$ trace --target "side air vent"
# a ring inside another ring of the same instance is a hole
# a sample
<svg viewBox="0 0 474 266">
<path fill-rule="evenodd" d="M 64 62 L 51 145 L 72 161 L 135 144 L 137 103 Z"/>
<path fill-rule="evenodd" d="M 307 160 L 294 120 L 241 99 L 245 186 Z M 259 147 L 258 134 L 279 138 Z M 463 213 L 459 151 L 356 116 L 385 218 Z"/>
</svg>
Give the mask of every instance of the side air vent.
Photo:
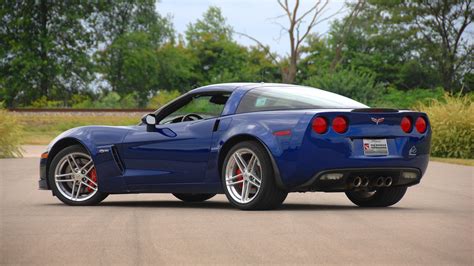
<svg viewBox="0 0 474 266">
<path fill-rule="evenodd" d="M 124 165 L 121 159 L 116 146 L 112 146 L 111 151 L 112 149 L 112 153 L 114 160 L 116 163 L 121 172 L 123 173 L 125 169 Z"/>
<path fill-rule="evenodd" d="M 355 109 L 350 112 L 363 113 L 391 113 L 395 112 L 396 113 L 400 111 L 396 109 L 384 108 L 363 108 L 359 109 Z"/>
</svg>

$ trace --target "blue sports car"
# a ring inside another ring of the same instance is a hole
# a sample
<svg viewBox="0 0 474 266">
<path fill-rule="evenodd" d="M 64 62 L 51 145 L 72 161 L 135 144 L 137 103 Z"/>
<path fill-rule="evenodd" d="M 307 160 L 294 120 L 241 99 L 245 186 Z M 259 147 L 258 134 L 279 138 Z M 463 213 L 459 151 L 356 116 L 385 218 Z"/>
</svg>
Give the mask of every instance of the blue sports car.
<svg viewBox="0 0 474 266">
<path fill-rule="evenodd" d="M 89 126 L 70 129 L 54 139 L 41 157 L 39 189 L 52 190 L 52 194 L 68 205 L 87 205 L 98 204 L 110 194 L 135 193 L 171 193 L 181 200 L 188 202 L 202 202 L 221 192 L 225 194 L 232 205 L 243 210 L 272 209 L 280 206 L 290 192 L 344 192 L 354 204 L 365 207 L 384 207 L 393 205 L 402 199 L 408 187 L 419 183 L 427 167 L 429 159 L 431 132 L 428 118 L 425 113 L 402 110 L 372 108 L 345 97 L 318 89 L 294 85 L 255 83 L 236 83 L 206 86 L 190 91 L 142 118 L 141 124 L 134 126 Z"/>
</svg>

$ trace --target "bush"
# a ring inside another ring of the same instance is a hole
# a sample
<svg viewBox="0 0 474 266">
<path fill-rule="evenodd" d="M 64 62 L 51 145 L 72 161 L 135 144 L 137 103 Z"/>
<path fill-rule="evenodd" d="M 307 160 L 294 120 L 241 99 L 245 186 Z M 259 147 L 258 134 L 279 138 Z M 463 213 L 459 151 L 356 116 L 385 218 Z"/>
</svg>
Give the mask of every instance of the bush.
<svg viewBox="0 0 474 266">
<path fill-rule="evenodd" d="M 472 134 L 474 127 L 474 105 L 472 105 L 472 99 L 469 95 L 461 96 L 455 96 L 445 95 L 444 101 L 434 100 L 427 104 L 422 104 L 418 105 L 417 109 L 427 113 L 429 117 L 433 133 L 432 138 L 432 146 L 431 155 L 439 157 L 464 158 L 474 158 L 474 148 Z"/>
<path fill-rule="evenodd" d="M 378 99 L 369 104 L 374 106 L 401 109 L 409 109 L 414 107 L 420 104 L 429 104 L 433 100 L 444 101 L 444 96 L 445 92 L 443 88 L 439 87 L 435 89 L 421 89 L 419 88 L 406 91 L 398 90 L 392 87 L 389 87 L 385 94 Z"/>
<path fill-rule="evenodd" d="M 333 73 L 326 71 L 312 77 L 304 82 L 305 85 L 321 89 L 339 94 L 361 102 L 366 104 L 370 104 L 380 97 L 384 93 L 385 89 L 383 85 L 376 82 L 375 77 L 372 73 L 360 72 L 359 71 L 343 69 Z"/>
<path fill-rule="evenodd" d="M 170 91 L 160 90 L 155 96 L 151 98 L 148 104 L 148 108 L 155 109 L 157 109 L 162 106 L 180 96 L 180 95 L 179 91 L 175 90 Z"/>
<path fill-rule="evenodd" d="M 64 106 L 62 101 L 58 101 L 50 100 L 45 96 L 42 96 L 31 103 L 31 107 L 36 108 L 55 108 Z"/>
<path fill-rule="evenodd" d="M 22 128 L 19 124 L 16 118 L 6 111 L 4 110 L 0 110 L 0 158 L 18 157 L 22 157 L 22 150 L 20 145 L 22 138 Z"/>
<path fill-rule="evenodd" d="M 88 109 L 101 108 L 118 108 L 129 109 L 138 107 L 137 94 L 133 93 L 128 94 L 122 97 L 116 92 L 110 92 L 106 93 L 100 94 L 97 100 L 93 100 L 88 96 L 79 96 L 73 95 L 73 103 L 72 108 L 84 108 Z"/>
</svg>

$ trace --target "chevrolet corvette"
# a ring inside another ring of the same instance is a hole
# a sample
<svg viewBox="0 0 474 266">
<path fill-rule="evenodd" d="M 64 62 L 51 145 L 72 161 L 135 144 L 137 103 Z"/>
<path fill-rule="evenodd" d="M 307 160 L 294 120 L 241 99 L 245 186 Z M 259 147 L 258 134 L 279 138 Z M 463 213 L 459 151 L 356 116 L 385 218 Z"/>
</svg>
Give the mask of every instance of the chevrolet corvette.
<svg viewBox="0 0 474 266">
<path fill-rule="evenodd" d="M 39 189 L 52 190 L 52 194 L 68 205 L 97 205 L 110 194 L 137 193 L 170 193 L 184 202 L 201 202 L 223 193 L 232 205 L 242 210 L 273 209 L 279 207 L 290 192 L 343 192 L 355 204 L 362 207 L 388 207 L 400 201 L 409 187 L 419 183 L 428 165 L 430 149 L 431 129 L 427 115 L 420 112 L 382 108 L 372 108 L 351 99 L 319 89 L 295 85 L 256 83 L 234 83 L 205 86 L 190 91 L 142 118 L 136 126 L 87 126 L 70 129 L 56 137 L 41 156 Z"/>
</svg>

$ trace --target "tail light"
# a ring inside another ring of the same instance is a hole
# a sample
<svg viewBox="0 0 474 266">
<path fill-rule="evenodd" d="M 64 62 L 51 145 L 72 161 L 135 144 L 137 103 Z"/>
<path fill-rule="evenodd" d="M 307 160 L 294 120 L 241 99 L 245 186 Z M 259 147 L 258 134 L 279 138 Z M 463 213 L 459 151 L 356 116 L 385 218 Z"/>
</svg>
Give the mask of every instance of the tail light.
<svg viewBox="0 0 474 266">
<path fill-rule="evenodd" d="M 322 117 L 318 117 L 314 119 L 312 123 L 312 127 L 313 131 L 314 131 L 319 134 L 323 134 L 323 133 L 327 132 L 328 126 L 328 124 L 326 118 Z"/>
<path fill-rule="evenodd" d="M 412 122 L 410 118 L 408 117 L 403 117 L 402 121 L 401 119 L 401 123 L 400 125 L 403 131 L 407 133 L 409 133 L 411 131 L 412 127 Z"/>
<path fill-rule="evenodd" d="M 416 119 L 415 126 L 416 128 L 419 133 L 423 133 L 425 132 L 427 128 L 427 124 L 425 119 L 423 117 L 419 117 Z"/>
<path fill-rule="evenodd" d="M 339 117 L 334 118 L 332 122 L 332 127 L 334 131 L 338 133 L 342 133 L 346 132 L 348 128 L 348 124 L 347 119 L 341 116 L 337 116 Z"/>
</svg>

